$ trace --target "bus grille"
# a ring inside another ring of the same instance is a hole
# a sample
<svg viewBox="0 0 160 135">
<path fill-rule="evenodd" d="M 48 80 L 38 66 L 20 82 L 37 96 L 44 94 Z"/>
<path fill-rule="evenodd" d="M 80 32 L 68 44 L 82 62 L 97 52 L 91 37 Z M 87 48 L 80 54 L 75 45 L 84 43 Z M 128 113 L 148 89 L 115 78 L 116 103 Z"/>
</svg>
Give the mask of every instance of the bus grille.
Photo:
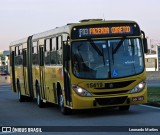
<svg viewBox="0 0 160 135">
<path fill-rule="evenodd" d="M 94 88 L 97 89 L 107 89 L 105 90 L 110 89 L 122 88 L 126 87 L 134 82 L 136 80 L 129 80 L 131 81 L 120 82 L 106 83 L 105 82 L 105 86 L 101 88 Z"/>
<path fill-rule="evenodd" d="M 127 96 L 123 97 L 119 97 L 107 98 L 97 98 L 95 99 L 98 104 L 101 105 L 110 105 L 123 104 L 127 98 Z"/>
<path fill-rule="evenodd" d="M 93 94 L 97 95 L 101 95 L 114 94 L 124 94 L 128 92 L 130 90 L 124 90 L 122 91 L 118 91 L 106 92 L 94 92 Z"/>
</svg>

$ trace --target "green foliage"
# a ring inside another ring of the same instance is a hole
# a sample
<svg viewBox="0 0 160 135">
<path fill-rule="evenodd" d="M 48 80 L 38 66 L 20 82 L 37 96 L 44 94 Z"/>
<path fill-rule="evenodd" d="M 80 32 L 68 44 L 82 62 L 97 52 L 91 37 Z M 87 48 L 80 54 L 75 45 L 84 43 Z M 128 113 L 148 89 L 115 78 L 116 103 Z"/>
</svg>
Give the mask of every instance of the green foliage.
<svg viewBox="0 0 160 135">
<path fill-rule="evenodd" d="M 148 87 L 148 103 L 159 102 L 160 104 L 160 87 Z"/>
</svg>

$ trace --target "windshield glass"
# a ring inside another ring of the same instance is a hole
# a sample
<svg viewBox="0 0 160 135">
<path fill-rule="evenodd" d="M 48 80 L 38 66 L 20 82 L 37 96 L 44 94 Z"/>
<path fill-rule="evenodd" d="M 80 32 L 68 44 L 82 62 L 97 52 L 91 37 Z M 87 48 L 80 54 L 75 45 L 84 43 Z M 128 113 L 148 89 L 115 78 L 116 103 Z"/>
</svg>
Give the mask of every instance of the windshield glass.
<svg viewBox="0 0 160 135">
<path fill-rule="evenodd" d="M 80 78 L 101 79 L 113 78 L 117 78 L 129 76 L 134 75 L 140 73 L 144 70 L 144 66 L 142 48 L 141 42 L 139 38 L 126 39 L 122 38 L 123 39 L 109 40 L 93 40 L 85 41 L 73 42 L 72 45 L 72 67 L 74 75 Z"/>
</svg>

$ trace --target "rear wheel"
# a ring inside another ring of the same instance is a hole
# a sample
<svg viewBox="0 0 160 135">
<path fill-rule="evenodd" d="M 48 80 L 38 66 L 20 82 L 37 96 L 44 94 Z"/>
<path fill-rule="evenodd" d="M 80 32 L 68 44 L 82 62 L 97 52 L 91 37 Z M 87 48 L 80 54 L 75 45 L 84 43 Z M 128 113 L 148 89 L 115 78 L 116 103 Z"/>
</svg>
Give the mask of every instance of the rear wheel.
<svg viewBox="0 0 160 135">
<path fill-rule="evenodd" d="M 36 95 L 37 99 L 37 105 L 41 108 L 42 108 L 44 107 L 44 103 L 41 98 L 39 85 L 36 85 L 36 89 L 37 93 Z"/>
<path fill-rule="evenodd" d="M 18 82 L 17 86 L 18 92 L 18 98 L 19 102 L 24 102 L 25 100 L 25 96 L 21 95 L 21 90 L 19 82 Z"/>
<path fill-rule="evenodd" d="M 125 105 L 127 106 L 119 106 L 119 110 L 122 111 L 128 111 L 130 109 L 130 105 Z"/>
</svg>

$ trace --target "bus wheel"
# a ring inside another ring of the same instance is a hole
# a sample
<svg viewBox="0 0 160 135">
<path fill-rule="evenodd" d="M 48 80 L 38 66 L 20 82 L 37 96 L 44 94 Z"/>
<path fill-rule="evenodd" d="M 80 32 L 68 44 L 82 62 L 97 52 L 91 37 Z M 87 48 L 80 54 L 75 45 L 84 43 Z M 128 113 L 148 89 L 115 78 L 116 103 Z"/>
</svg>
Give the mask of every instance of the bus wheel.
<svg viewBox="0 0 160 135">
<path fill-rule="evenodd" d="M 60 94 L 59 97 L 59 103 L 60 109 L 62 113 L 62 114 L 67 115 L 68 115 L 72 114 L 72 110 L 71 109 L 64 106 L 64 99 L 62 94 Z"/>
<path fill-rule="evenodd" d="M 20 84 L 18 82 L 17 86 L 18 92 L 18 98 L 19 102 L 24 102 L 25 100 L 25 96 L 21 95 L 21 93 Z"/>
<path fill-rule="evenodd" d="M 45 107 L 44 106 L 44 104 L 42 100 L 41 99 L 39 86 L 37 84 L 36 87 L 37 95 L 36 93 L 37 101 L 37 105 L 41 108 Z"/>
<path fill-rule="evenodd" d="M 122 111 L 128 111 L 130 107 L 130 105 L 125 105 L 127 106 L 119 106 L 119 110 Z"/>
</svg>

